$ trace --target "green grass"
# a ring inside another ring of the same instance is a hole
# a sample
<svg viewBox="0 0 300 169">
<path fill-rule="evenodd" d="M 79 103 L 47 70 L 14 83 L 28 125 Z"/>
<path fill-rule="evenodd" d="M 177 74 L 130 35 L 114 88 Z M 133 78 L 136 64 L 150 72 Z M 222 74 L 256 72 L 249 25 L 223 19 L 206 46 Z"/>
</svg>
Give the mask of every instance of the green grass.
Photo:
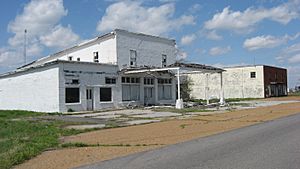
<svg viewBox="0 0 300 169">
<path fill-rule="evenodd" d="M 300 91 L 296 92 L 293 92 L 288 94 L 288 96 L 300 96 Z"/>
<path fill-rule="evenodd" d="M 61 136 L 77 134 L 83 131 L 60 128 L 66 123 L 59 121 L 46 121 L 30 120 L 29 116 L 30 117 L 34 117 L 46 114 L 41 113 L 25 111 L 10 111 L 0 110 L 0 169 L 5 169 L 12 168 L 12 166 L 19 164 L 33 157 L 50 148 L 55 148 L 59 146 L 59 137 Z"/>
</svg>

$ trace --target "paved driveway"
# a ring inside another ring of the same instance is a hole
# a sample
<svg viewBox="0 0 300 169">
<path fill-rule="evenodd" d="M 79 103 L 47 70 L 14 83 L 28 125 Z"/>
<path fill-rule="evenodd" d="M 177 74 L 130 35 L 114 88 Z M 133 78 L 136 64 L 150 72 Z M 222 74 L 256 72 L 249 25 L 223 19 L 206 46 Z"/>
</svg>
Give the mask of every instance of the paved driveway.
<svg viewBox="0 0 300 169">
<path fill-rule="evenodd" d="M 169 146 L 156 150 L 139 153 L 87 166 L 79 167 L 82 169 L 150 169 L 156 168 L 171 169 L 245 169 L 300 169 L 300 114 L 295 115 L 256 125 L 251 126 L 212 136 Z"/>
</svg>

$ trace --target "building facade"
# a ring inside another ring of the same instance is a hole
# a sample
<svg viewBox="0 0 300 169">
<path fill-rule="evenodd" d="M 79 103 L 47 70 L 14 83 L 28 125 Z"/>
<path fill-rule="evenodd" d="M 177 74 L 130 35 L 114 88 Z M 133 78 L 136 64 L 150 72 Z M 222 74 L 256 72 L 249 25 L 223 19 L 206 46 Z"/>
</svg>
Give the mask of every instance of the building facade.
<svg viewBox="0 0 300 169">
<path fill-rule="evenodd" d="M 127 74 L 132 70 L 142 68 L 163 68 L 176 62 L 176 55 L 175 40 L 116 29 L 112 32 L 57 53 L 43 58 L 23 66 L 16 70 L 0 76 L 0 109 L 17 109 L 48 112 L 85 111 L 99 110 L 104 108 L 108 108 L 125 106 L 129 104 L 143 105 L 166 104 L 175 104 L 176 95 L 174 75 L 168 71 L 135 73 Z"/>
<path fill-rule="evenodd" d="M 192 74 L 188 75 L 191 81 L 191 96 L 196 99 L 205 99 L 220 98 L 220 93 L 223 93 L 224 98 L 261 98 L 270 97 L 283 96 L 287 95 L 287 70 L 282 68 L 275 67 L 263 65 L 258 65 L 254 66 L 244 66 L 224 68 L 225 71 L 221 74 L 208 74 L 210 73 L 202 74 Z"/>
</svg>

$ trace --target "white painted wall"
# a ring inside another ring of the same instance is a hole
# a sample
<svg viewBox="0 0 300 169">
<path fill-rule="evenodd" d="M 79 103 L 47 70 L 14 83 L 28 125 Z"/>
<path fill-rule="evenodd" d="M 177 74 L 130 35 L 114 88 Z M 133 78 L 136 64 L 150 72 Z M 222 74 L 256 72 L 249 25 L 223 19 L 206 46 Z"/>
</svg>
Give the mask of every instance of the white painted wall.
<svg viewBox="0 0 300 169">
<path fill-rule="evenodd" d="M 264 87 L 263 66 L 248 66 L 246 67 L 241 67 L 225 68 L 226 72 L 223 72 L 223 80 L 224 98 L 264 98 Z M 220 98 L 221 87 L 220 80 L 220 74 L 208 74 L 208 82 L 206 79 L 206 74 L 192 74 L 188 76 L 191 78 L 193 84 L 192 87 L 191 96 L 197 99 L 216 98 Z M 250 72 L 256 72 L 256 78 L 250 78 Z"/>
<path fill-rule="evenodd" d="M 175 42 L 168 40 L 163 40 L 159 38 L 151 37 L 143 35 L 138 35 L 130 33 L 126 33 L 120 32 L 121 33 L 117 33 L 117 51 L 118 65 L 122 68 L 129 67 L 130 55 L 130 50 L 136 50 L 137 52 L 137 66 L 145 66 L 143 65 L 150 66 L 161 67 L 162 65 L 162 54 L 168 55 L 167 56 L 167 65 L 169 65 L 175 63 L 176 59 L 175 51 L 176 52 L 175 46 Z"/>
<path fill-rule="evenodd" d="M 114 77 L 119 78 L 117 72 L 119 67 L 111 65 L 92 64 L 82 63 L 60 63 L 60 79 L 59 88 L 60 110 L 61 112 L 65 112 L 69 109 L 72 109 L 76 111 L 85 111 L 87 107 L 86 91 L 87 87 L 92 88 L 94 92 L 93 96 L 94 104 L 94 109 L 99 110 L 103 108 L 114 107 L 118 107 L 119 100 L 121 92 L 120 86 L 118 88 L 118 83 L 115 85 L 105 84 L 105 77 Z M 65 103 L 65 87 L 80 87 L 80 103 Z M 112 102 L 100 102 L 100 87 L 112 87 Z M 67 79 L 79 79 L 80 85 L 74 85 L 66 84 Z"/>
<path fill-rule="evenodd" d="M 59 112 L 59 105 L 58 107 L 59 100 L 59 92 L 58 88 L 59 84 L 58 79 L 59 73 L 59 69 L 56 64 L 51 66 L 45 67 L 31 70 L 6 77 L 0 77 L 0 109 L 5 110 L 27 110 L 45 112 Z"/>
<path fill-rule="evenodd" d="M 60 103 L 60 111 L 65 113 L 69 109 L 76 111 L 87 111 L 87 107 L 86 88 L 92 88 L 94 93 L 93 97 L 94 103 L 94 110 L 100 110 L 104 108 L 108 108 L 125 106 L 130 102 L 122 101 L 122 89 L 121 76 L 140 77 L 140 100 L 135 103 L 144 105 L 144 82 L 143 77 L 145 77 L 145 74 L 132 74 L 126 75 L 118 74 L 118 66 L 108 65 L 93 64 L 83 63 L 61 63 L 59 67 L 60 67 L 59 95 Z M 65 103 L 65 87 L 80 87 L 80 103 Z M 112 102 L 100 102 L 100 87 L 112 87 Z M 176 96 L 175 86 L 175 82 L 173 78 L 173 87 L 172 99 L 168 100 L 155 100 L 155 104 L 174 104 Z M 105 84 L 105 77 L 117 77 L 117 84 Z M 80 83 L 79 85 L 74 85 L 66 84 L 67 79 L 79 79 Z M 169 74 L 164 74 L 162 75 L 155 75 L 161 78 L 172 78 Z"/>
<path fill-rule="evenodd" d="M 99 54 L 99 63 L 114 64 L 118 63 L 117 62 L 116 49 L 116 40 L 115 36 L 112 36 L 108 37 L 104 38 L 106 39 L 99 40 L 96 42 L 83 47 L 80 47 L 79 49 L 72 52 L 67 53 L 63 55 L 58 59 L 63 60 L 68 60 L 68 57 L 71 56 L 73 57 L 73 61 L 77 61 L 77 58 L 80 58 L 80 61 L 87 62 L 94 62 L 94 57 L 93 53 L 96 52 L 100 53 Z"/>
</svg>

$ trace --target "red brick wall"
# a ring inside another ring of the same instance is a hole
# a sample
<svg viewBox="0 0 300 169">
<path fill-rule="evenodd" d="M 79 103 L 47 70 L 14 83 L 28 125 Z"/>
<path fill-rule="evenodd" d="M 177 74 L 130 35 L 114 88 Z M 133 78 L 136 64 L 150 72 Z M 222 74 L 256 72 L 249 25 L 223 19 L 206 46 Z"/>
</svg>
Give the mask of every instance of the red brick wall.
<svg viewBox="0 0 300 169">
<path fill-rule="evenodd" d="M 277 84 L 283 84 L 287 89 L 287 70 L 283 68 L 280 68 L 268 66 L 264 66 L 264 85 L 265 89 L 268 87 L 266 86 Z M 265 92 L 265 97 L 268 97 L 266 93 L 266 90 Z M 287 90 L 286 88 L 285 90 Z"/>
</svg>

